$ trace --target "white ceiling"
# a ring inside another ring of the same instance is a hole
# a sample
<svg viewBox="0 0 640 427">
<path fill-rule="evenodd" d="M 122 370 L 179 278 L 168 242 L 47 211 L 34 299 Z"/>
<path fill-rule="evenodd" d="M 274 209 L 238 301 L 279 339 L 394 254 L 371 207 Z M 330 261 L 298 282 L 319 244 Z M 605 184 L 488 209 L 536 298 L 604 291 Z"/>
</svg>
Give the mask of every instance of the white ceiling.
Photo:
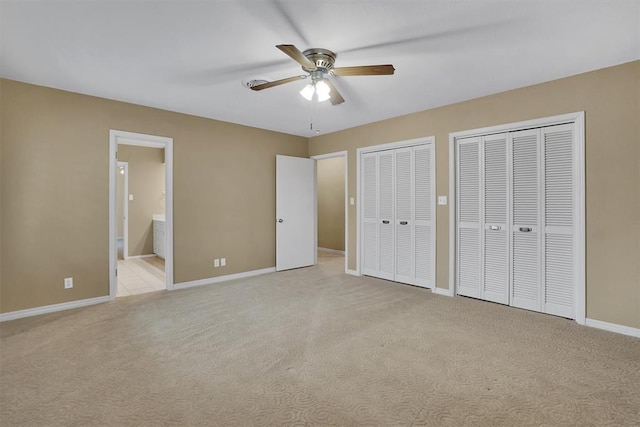
<svg viewBox="0 0 640 427">
<path fill-rule="evenodd" d="M 279 0 L 157 1 L 14 1 L 0 0 L 1 28 L 0 75 L 5 78 L 303 136 L 312 136 L 310 118 L 323 134 L 334 131 L 617 64 L 640 59 L 640 0 L 552 0 L 492 0 L 349 0 L 321 1 Z M 274 47 L 278 44 L 295 44 L 301 51 L 311 47 L 327 48 L 337 53 L 336 67 L 392 63 L 397 70 L 394 76 L 335 77 L 333 81 L 347 102 L 337 106 L 307 102 L 297 93 L 308 81 L 300 81 L 256 92 L 243 87 L 241 81 L 262 77 L 274 80 L 301 74 L 300 66 Z"/>
</svg>

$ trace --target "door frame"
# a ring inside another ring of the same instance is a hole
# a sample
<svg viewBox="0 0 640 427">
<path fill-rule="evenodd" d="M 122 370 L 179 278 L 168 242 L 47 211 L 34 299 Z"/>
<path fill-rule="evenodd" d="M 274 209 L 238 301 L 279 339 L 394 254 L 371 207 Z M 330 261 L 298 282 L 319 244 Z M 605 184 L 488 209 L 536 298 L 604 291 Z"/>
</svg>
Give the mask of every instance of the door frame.
<svg viewBox="0 0 640 427">
<path fill-rule="evenodd" d="M 117 214 L 116 193 L 117 183 L 116 179 L 117 159 L 117 151 L 118 145 L 129 145 L 153 148 L 164 148 L 165 164 L 165 246 L 166 250 L 165 261 L 165 278 L 167 290 L 172 290 L 174 285 L 173 268 L 173 138 L 110 129 L 109 134 L 109 296 L 110 300 L 115 300 L 117 292 Z"/>
<path fill-rule="evenodd" d="M 457 209 L 456 198 L 457 171 L 456 167 L 457 161 L 456 140 L 462 138 L 487 135 L 488 134 L 508 132 L 564 124 L 573 124 L 573 129 L 576 146 L 574 152 L 574 166 L 577 177 L 575 188 L 574 221 L 577 231 L 574 241 L 576 251 L 575 266 L 576 287 L 574 295 L 575 321 L 580 324 L 584 325 L 586 321 L 585 242 L 585 131 L 585 111 L 571 113 L 530 120 L 449 133 L 449 287 L 446 295 L 453 297 L 456 293 L 456 240 L 457 232 L 456 213 Z"/>
<path fill-rule="evenodd" d="M 364 154 L 380 151 L 411 147 L 430 144 L 432 147 L 432 177 L 434 184 L 434 188 L 438 188 L 435 184 L 437 162 L 435 161 L 436 157 L 436 151 L 435 136 L 428 136 L 418 138 L 358 148 L 356 156 L 356 164 L 357 168 L 356 173 L 357 195 L 356 205 L 357 205 L 356 237 L 357 241 L 356 248 L 356 275 L 361 276 L 361 262 L 363 237 L 361 221 L 361 190 L 362 185 L 361 178 L 361 172 L 363 168 L 363 162 Z M 437 198 L 437 189 L 432 196 L 432 202 L 433 233 L 431 242 L 433 271 L 432 278 L 433 288 L 431 288 L 432 292 L 436 293 L 438 288 L 436 282 L 436 239 L 437 223 L 436 206 Z"/>
<path fill-rule="evenodd" d="M 345 209 L 344 213 L 345 229 L 344 243 L 345 253 L 345 273 L 349 273 L 348 267 L 349 251 L 348 238 L 349 234 L 348 219 L 349 202 L 348 189 L 348 151 L 341 151 L 318 155 L 309 157 L 317 161 L 326 159 L 344 157 L 344 195 Z M 316 166 L 316 212 L 317 210 L 317 164 Z M 316 213 L 316 234 L 317 232 L 317 211 Z M 317 258 L 317 237 L 316 239 L 316 260 Z"/>
<path fill-rule="evenodd" d="M 122 198 L 121 202 L 123 203 L 122 207 L 123 221 L 123 258 L 124 260 L 128 259 L 128 162 L 121 161 L 117 161 L 117 167 L 123 167 L 124 172 L 123 191 Z"/>
</svg>

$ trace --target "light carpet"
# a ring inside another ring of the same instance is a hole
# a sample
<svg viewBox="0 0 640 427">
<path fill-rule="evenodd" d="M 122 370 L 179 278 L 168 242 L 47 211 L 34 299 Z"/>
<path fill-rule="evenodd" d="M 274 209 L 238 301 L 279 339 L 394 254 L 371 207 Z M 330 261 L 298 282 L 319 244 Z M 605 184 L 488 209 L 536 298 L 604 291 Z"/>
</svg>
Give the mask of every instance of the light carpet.
<svg viewBox="0 0 640 427">
<path fill-rule="evenodd" d="M 460 297 L 450 298 L 433 294 L 428 290 L 372 278 L 345 276 L 343 257 L 325 255 L 318 266 L 194 288 L 126 297 L 107 304 L 1 323 L 0 422 L 3 426 L 187 426 L 354 425 L 517 426 L 640 426 L 640 339 L 581 326 L 569 320 Z"/>
</svg>

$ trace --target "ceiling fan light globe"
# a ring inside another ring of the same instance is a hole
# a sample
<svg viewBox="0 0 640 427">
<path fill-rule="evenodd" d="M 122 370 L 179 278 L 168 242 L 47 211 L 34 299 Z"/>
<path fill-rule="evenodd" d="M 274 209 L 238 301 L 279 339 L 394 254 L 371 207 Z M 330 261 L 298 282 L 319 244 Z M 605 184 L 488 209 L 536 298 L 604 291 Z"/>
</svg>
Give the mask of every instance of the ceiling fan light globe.
<svg viewBox="0 0 640 427">
<path fill-rule="evenodd" d="M 312 100 L 315 89 L 313 85 L 312 84 L 308 84 L 299 92 L 301 96 L 310 101 Z"/>
<path fill-rule="evenodd" d="M 324 95 L 328 96 L 330 92 L 330 88 L 324 80 L 321 80 L 316 83 L 316 91 L 319 96 L 321 95 L 324 96 Z"/>
<path fill-rule="evenodd" d="M 330 97 L 329 93 L 323 93 L 317 92 L 318 100 L 319 102 L 323 102 L 329 100 L 330 98 Z"/>
</svg>

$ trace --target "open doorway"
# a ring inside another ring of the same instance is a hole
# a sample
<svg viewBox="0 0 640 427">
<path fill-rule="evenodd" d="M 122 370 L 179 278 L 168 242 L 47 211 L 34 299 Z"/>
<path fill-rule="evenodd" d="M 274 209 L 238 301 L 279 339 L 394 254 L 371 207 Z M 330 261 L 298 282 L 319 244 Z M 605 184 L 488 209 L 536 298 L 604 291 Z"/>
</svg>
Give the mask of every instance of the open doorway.
<svg viewBox="0 0 640 427">
<path fill-rule="evenodd" d="M 345 272 L 347 272 L 348 246 L 348 229 L 347 214 L 348 210 L 347 159 L 347 152 L 343 151 L 311 157 L 317 161 L 317 248 L 318 262 L 337 262 L 339 257 L 344 266 Z"/>
<path fill-rule="evenodd" d="M 173 249 L 172 228 L 172 139 L 112 130 L 110 134 L 110 279 L 110 299 L 120 297 L 172 288 L 173 283 L 172 262 Z"/>
</svg>

